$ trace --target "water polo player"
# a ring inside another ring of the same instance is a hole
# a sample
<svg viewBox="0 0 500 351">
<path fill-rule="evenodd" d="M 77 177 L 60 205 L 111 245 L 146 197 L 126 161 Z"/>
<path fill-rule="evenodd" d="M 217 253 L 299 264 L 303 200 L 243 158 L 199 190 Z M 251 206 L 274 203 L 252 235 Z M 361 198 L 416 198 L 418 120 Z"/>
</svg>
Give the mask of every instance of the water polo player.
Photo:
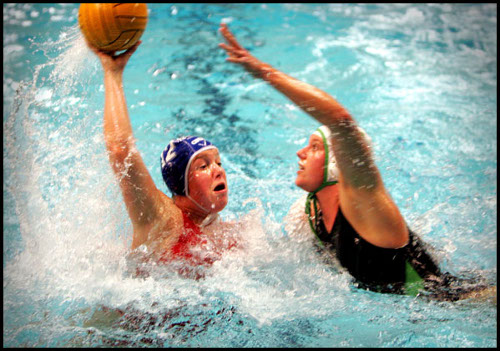
<svg viewBox="0 0 500 351">
<path fill-rule="evenodd" d="M 163 179 L 172 193 L 171 198 L 157 188 L 135 144 L 124 93 L 122 75 L 127 62 L 140 43 L 139 42 L 131 48 L 118 56 L 100 51 L 89 45 L 100 59 L 104 73 L 105 100 L 104 113 L 104 134 L 110 162 L 119 182 L 128 213 L 133 225 L 132 250 L 143 245 L 161 261 L 170 262 L 178 258 L 193 265 L 209 265 L 220 256 L 221 252 L 234 246 L 234 240 L 218 240 L 215 234 L 216 228 L 221 229 L 225 224 L 219 222 L 217 214 L 226 206 L 228 199 L 228 189 L 225 172 L 222 166 L 218 150 L 212 143 L 200 137 L 184 137 L 171 141 L 161 154 L 161 168 Z"/>
<path fill-rule="evenodd" d="M 295 79 L 257 59 L 240 45 L 225 24 L 221 24 L 220 30 L 226 42 L 218 45 L 228 53 L 227 61 L 238 64 L 255 77 L 265 81 L 288 98 L 322 125 L 310 138 L 307 146 L 298 151 L 299 168 L 294 182 L 309 194 L 293 206 L 286 220 L 289 233 L 313 238 L 318 245 L 353 276 L 359 285 L 371 290 L 402 293 L 418 293 L 424 286 L 430 295 L 444 299 L 459 299 L 486 286 L 474 285 L 471 289 L 448 274 L 443 274 L 426 250 L 422 241 L 409 229 L 396 205 L 386 189 L 372 156 L 369 137 L 356 123 L 347 110 L 331 96 L 315 87 Z"/>
</svg>

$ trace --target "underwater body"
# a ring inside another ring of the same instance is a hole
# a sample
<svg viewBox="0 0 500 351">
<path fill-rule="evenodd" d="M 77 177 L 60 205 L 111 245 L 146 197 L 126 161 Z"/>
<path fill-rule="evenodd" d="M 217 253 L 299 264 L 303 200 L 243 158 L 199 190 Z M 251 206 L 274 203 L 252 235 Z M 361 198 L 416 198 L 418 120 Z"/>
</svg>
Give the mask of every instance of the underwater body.
<svg viewBox="0 0 500 351">
<path fill-rule="evenodd" d="M 124 71 L 124 87 L 137 146 L 158 188 L 168 193 L 160 172 L 160 153 L 172 138 L 193 134 L 203 136 L 218 146 L 228 178 L 229 202 L 220 217 L 240 223 L 239 234 L 246 248 L 230 252 L 208 269 L 203 280 L 185 279 L 166 267 L 150 266 L 148 278 L 133 277 L 134 261 L 129 258 L 132 227 L 106 153 L 102 127 L 104 100 L 102 70 L 96 56 L 85 45 L 77 24 L 78 4 L 4 4 L 4 159 L 4 347 L 156 346 L 183 347 L 496 347 L 497 343 L 497 302 L 467 300 L 455 302 L 432 301 L 411 297 L 358 290 L 347 273 L 328 267 L 311 247 L 291 240 L 283 224 L 291 205 L 305 193 L 294 185 L 298 151 L 318 124 L 265 83 L 254 79 L 239 67 L 225 62 L 225 53 L 216 46 L 223 41 L 217 30 L 220 22 L 226 22 L 242 44 L 261 60 L 334 96 L 371 137 L 376 161 L 387 188 L 410 227 L 434 248 L 441 269 L 458 276 L 479 276 L 497 284 L 497 71 L 496 4 L 149 4 L 149 20 L 141 44 Z"/>
</svg>

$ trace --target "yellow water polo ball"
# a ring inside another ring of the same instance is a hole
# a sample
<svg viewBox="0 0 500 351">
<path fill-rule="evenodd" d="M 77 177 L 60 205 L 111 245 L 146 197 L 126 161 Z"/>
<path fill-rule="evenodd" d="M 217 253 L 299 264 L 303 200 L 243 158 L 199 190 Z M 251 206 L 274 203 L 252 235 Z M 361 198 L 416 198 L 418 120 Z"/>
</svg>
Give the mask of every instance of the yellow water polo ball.
<svg viewBox="0 0 500 351">
<path fill-rule="evenodd" d="M 88 42 L 99 49 L 108 52 L 125 50 L 133 46 L 141 37 L 146 27 L 148 18 L 147 5 L 143 3 L 81 3 L 79 11 L 78 19 L 81 31 Z"/>
</svg>

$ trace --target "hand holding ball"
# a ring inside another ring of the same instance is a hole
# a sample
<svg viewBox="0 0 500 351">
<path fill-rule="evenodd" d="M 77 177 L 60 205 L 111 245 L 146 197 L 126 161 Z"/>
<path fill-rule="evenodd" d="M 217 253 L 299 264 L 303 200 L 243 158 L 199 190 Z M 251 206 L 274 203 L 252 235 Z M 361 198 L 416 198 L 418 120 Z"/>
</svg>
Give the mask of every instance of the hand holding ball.
<svg viewBox="0 0 500 351">
<path fill-rule="evenodd" d="M 108 52 L 126 50 L 136 44 L 142 35 L 146 27 L 148 17 L 146 4 L 142 3 L 84 3 L 80 5 L 78 18 L 81 31 L 88 42 L 95 47 L 103 51 Z"/>
</svg>

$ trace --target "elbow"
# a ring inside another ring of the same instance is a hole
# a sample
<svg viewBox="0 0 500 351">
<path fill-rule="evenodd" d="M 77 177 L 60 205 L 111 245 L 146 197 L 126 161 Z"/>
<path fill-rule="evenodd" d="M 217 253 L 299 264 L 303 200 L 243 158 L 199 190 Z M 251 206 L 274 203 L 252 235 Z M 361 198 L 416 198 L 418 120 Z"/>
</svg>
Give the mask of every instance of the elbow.
<svg viewBox="0 0 500 351">
<path fill-rule="evenodd" d="M 347 133 L 357 127 L 356 123 L 354 119 L 351 115 L 348 110 L 340 106 L 332 106 L 328 111 L 329 120 L 328 126 L 333 130 L 338 130 Z"/>
<path fill-rule="evenodd" d="M 117 160 L 121 160 L 123 161 L 127 156 L 129 154 L 130 148 L 126 145 L 118 143 L 112 143 L 107 145 L 108 154 L 110 158 Z"/>
<path fill-rule="evenodd" d="M 396 249 L 404 247 L 408 244 L 410 239 L 409 232 L 407 225 L 403 218 L 399 214 L 397 217 L 392 219 L 391 223 L 388 224 L 389 232 L 387 236 L 386 235 L 387 240 L 386 245 L 387 248 L 392 248 Z"/>
<path fill-rule="evenodd" d="M 402 231 L 401 234 L 394 238 L 392 245 L 392 247 L 397 248 L 401 248 L 405 246 L 409 243 L 409 234 L 408 229 L 404 228 L 406 229 Z"/>
<path fill-rule="evenodd" d="M 134 151 L 134 147 L 128 143 L 120 143 L 114 142 L 116 143 L 108 143 L 107 148 L 109 160 L 115 172 L 122 172 L 126 169 L 127 159 L 130 159 Z"/>
</svg>

